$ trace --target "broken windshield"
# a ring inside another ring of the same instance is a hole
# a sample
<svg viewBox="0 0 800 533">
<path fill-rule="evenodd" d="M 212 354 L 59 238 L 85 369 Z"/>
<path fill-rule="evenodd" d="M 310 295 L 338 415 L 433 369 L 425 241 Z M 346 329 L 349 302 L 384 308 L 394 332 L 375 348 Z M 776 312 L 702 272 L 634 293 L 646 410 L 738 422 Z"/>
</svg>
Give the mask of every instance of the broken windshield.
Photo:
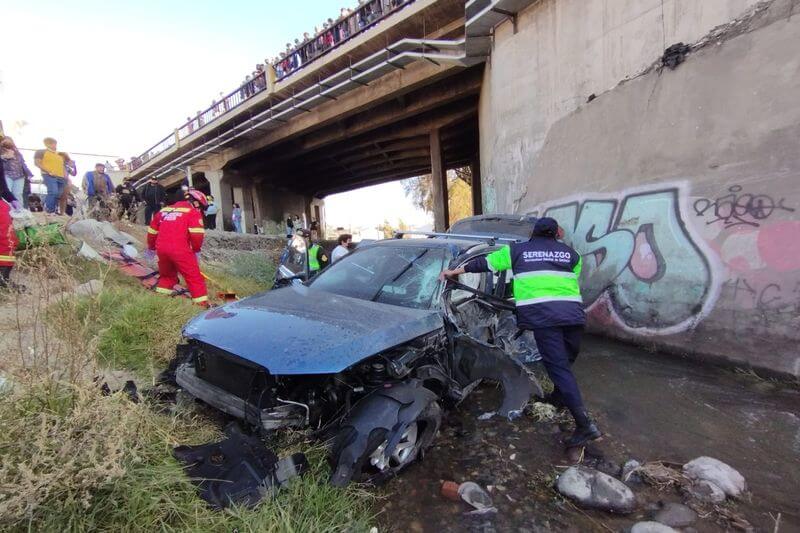
<svg viewBox="0 0 800 533">
<path fill-rule="evenodd" d="M 311 284 L 313 288 L 340 295 L 410 308 L 423 309 L 429 308 L 438 284 L 438 275 L 445 266 L 445 249 L 405 246 L 392 247 L 380 246 L 363 249 L 342 259 L 321 273 Z"/>
</svg>

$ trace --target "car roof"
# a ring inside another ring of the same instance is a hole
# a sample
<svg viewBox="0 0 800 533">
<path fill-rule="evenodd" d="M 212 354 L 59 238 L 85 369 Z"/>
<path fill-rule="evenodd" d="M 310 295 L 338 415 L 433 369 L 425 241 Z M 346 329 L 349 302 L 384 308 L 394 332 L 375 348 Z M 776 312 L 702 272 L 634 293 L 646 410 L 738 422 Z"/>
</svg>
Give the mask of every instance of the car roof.
<svg viewBox="0 0 800 533">
<path fill-rule="evenodd" d="M 422 238 L 398 239 L 387 239 L 376 241 L 364 246 L 364 248 L 376 246 L 385 247 L 399 247 L 403 246 L 433 248 L 451 249 L 456 246 L 458 252 L 454 255 L 460 255 L 477 247 L 488 246 L 487 242 L 478 241 L 453 238 Z"/>
<path fill-rule="evenodd" d="M 532 215 L 490 214 L 488 215 L 478 215 L 461 219 L 454 223 L 447 233 L 466 235 L 480 235 L 526 241 L 532 237 L 534 227 L 537 219 Z"/>
</svg>

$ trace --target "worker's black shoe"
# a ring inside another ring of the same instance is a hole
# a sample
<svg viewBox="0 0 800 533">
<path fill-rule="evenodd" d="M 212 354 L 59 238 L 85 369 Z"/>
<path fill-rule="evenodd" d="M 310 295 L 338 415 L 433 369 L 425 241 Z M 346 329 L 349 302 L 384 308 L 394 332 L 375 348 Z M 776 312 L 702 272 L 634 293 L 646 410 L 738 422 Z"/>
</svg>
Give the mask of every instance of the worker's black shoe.
<svg viewBox="0 0 800 533">
<path fill-rule="evenodd" d="M 590 422 L 587 426 L 577 426 L 571 437 L 565 440 L 566 447 L 570 448 L 583 446 L 589 442 L 600 438 L 602 434 L 594 422 Z"/>
</svg>

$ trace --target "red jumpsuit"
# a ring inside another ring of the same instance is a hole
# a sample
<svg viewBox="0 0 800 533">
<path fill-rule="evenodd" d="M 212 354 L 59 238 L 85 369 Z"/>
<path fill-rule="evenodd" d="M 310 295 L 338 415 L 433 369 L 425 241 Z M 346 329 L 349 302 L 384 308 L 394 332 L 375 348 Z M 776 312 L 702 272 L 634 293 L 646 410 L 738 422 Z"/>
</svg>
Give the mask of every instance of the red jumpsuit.
<svg viewBox="0 0 800 533">
<path fill-rule="evenodd" d="M 206 284 L 202 274 L 195 254 L 201 251 L 204 236 L 203 215 L 187 201 L 180 201 L 162 209 L 154 216 L 148 229 L 148 249 L 157 251 L 160 277 L 155 291 L 164 294 L 172 294 L 174 287 L 178 282 L 178 274 L 182 275 L 190 292 L 193 302 L 206 305 L 208 301 Z"/>
<path fill-rule="evenodd" d="M 10 213 L 11 209 L 10 204 L 0 198 L 0 267 L 13 267 L 15 263 L 14 251 L 18 243 L 12 220 Z"/>
</svg>

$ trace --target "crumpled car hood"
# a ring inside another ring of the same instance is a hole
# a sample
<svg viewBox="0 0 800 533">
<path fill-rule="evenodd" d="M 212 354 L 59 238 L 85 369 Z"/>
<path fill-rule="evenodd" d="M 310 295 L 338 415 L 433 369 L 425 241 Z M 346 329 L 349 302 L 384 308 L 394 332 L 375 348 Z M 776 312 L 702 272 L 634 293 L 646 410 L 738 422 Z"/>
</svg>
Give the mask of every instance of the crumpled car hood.
<svg viewBox="0 0 800 533">
<path fill-rule="evenodd" d="M 443 320 L 439 311 L 411 309 L 335 295 L 304 286 L 292 286 L 261 294 L 205 312 L 191 320 L 184 329 L 184 337 L 206 343 L 265 367 L 274 375 L 322 374 L 337 373 L 366 358 L 443 327 Z"/>
</svg>

